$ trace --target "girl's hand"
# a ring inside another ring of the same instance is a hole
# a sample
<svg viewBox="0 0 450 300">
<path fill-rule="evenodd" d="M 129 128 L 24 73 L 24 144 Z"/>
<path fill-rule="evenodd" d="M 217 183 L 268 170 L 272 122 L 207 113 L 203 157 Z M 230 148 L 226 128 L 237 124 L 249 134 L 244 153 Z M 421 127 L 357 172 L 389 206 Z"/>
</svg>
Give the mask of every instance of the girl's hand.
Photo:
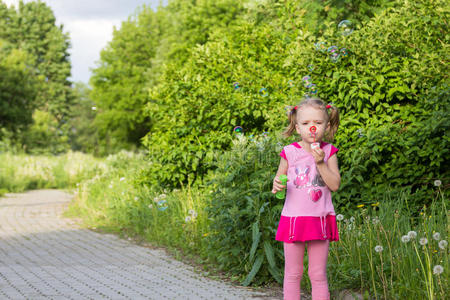
<svg viewBox="0 0 450 300">
<path fill-rule="evenodd" d="M 313 156 L 316 164 L 320 164 L 324 162 L 325 153 L 324 152 L 321 148 L 314 148 L 316 149 L 312 149 L 311 153 Z"/>
<path fill-rule="evenodd" d="M 285 187 L 286 189 L 286 185 L 282 185 L 281 181 L 279 180 L 279 176 L 274 177 L 273 186 L 272 193 L 276 194 L 275 193 L 284 189 Z"/>
</svg>

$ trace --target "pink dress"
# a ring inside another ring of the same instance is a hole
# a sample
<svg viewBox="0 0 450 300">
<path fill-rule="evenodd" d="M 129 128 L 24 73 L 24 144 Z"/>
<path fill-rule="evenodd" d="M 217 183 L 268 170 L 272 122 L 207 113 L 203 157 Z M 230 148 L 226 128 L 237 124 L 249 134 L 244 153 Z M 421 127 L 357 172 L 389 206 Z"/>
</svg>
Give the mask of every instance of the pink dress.
<svg viewBox="0 0 450 300">
<path fill-rule="evenodd" d="M 288 161 L 288 168 L 287 175 L 288 179 L 285 203 L 282 211 L 276 235 L 276 240 L 291 243 L 296 241 L 323 240 L 338 241 L 339 237 L 334 208 L 331 197 L 331 192 L 324 182 L 317 169 L 313 156 L 302 148 L 297 142 L 284 147 L 280 155 Z M 325 153 L 324 161 L 327 162 L 330 157 L 339 150 L 331 144 L 321 141 L 320 147 Z"/>
</svg>

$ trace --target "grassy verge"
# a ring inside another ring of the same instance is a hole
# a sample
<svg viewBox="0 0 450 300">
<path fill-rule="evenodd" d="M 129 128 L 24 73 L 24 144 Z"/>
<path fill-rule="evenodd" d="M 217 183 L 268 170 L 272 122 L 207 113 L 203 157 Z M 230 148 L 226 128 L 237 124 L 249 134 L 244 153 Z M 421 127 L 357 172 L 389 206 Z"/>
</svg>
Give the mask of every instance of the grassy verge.
<svg viewBox="0 0 450 300">
<path fill-rule="evenodd" d="M 73 188 L 76 195 L 67 215 L 82 217 L 84 225 L 95 230 L 114 232 L 137 241 L 167 248 L 178 259 L 187 259 L 213 277 L 228 278 L 233 282 L 243 282 L 245 274 L 227 273 L 227 270 L 219 270 L 220 262 L 215 259 L 222 249 L 214 249 L 214 232 L 210 231 L 211 220 L 207 213 L 211 198 L 214 192 L 212 187 L 184 186 L 180 189 L 169 190 L 143 185 L 137 180 L 141 171 L 147 168 L 150 163 L 141 155 L 122 152 L 102 160 L 96 159 L 86 155 L 71 153 L 58 157 L 34 157 L 6 154 L 0 156 L 0 188 L 13 192 L 34 188 Z M 406 193 L 394 197 L 389 193 L 374 207 L 361 207 L 356 211 L 338 216 L 340 242 L 331 243 L 328 263 L 328 278 L 331 291 L 354 290 L 366 295 L 366 299 L 444 299 L 448 293 L 449 264 L 448 259 L 448 245 L 449 203 L 436 182 L 435 196 L 430 205 L 415 213 L 411 211 Z M 307 272 L 305 270 L 301 288 L 306 291 L 311 288 Z M 273 241 L 273 248 L 282 249 L 281 243 Z M 276 261 L 281 270 L 284 261 Z M 271 279 L 264 284 L 277 284 Z M 308 260 L 305 255 L 305 267 Z"/>
</svg>

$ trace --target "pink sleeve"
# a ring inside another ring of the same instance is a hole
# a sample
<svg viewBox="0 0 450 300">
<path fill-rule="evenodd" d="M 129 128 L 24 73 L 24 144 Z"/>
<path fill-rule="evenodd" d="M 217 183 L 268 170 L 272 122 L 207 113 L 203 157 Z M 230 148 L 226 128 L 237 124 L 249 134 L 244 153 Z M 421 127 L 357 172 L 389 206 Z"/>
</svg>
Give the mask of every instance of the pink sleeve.
<svg viewBox="0 0 450 300">
<path fill-rule="evenodd" d="M 331 149 L 329 158 L 339 151 L 339 149 L 332 145 L 331 144 Z"/>
<path fill-rule="evenodd" d="M 287 159 L 284 148 L 283 147 L 282 153 L 281 151 L 280 156 L 284 158 L 286 161 Z"/>
</svg>

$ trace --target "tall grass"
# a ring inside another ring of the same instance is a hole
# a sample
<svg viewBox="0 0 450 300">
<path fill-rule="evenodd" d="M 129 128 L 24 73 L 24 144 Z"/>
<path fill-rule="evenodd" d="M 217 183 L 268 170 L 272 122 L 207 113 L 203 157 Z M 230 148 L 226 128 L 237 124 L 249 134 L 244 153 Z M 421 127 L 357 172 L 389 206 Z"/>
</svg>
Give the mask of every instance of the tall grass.
<svg viewBox="0 0 450 300">
<path fill-rule="evenodd" d="M 83 217 L 86 226 L 120 233 L 129 236 L 135 236 L 158 245 L 165 246 L 196 256 L 198 262 L 218 266 L 221 249 L 214 249 L 216 232 L 212 232 L 212 221 L 208 213 L 215 190 L 212 186 L 186 186 L 170 191 L 158 186 L 149 186 L 139 181 L 141 172 L 152 163 L 145 160 L 143 155 L 122 152 L 102 160 L 75 153 L 57 157 L 29 156 L 5 154 L 0 155 L 0 187 L 7 187 L 8 191 L 20 191 L 30 188 L 75 188 L 75 197 L 68 213 Z M 330 290 L 335 291 L 346 289 L 370 293 L 369 299 L 447 299 L 449 274 L 448 247 L 449 202 L 436 182 L 434 197 L 429 205 L 418 211 L 412 211 L 407 193 L 396 195 L 388 192 L 371 207 L 361 205 L 356 211 L 337 213 L 340 242 L 331 243 L 328 264 L 328 277 Z M 233 280 L 244 282 L 247 270 L 243 269 L 240 275 L 230 274 Z M 311 288 L 307 272 L 305 272 L 302 287 L 306 291 Z M 281 242 L 271 241 L 273 249 L 282 249 Z M 278 268 L 283 269 L 283 261 L 277 260 Z M 309 261 L 305 255 L 305 264 Z M 254 198 L 248 197 L 247 202 Z M 253 203 L 255 207 L 261 204 Z M 276 281 L 270 278 L 266 281 Z M 263 210 L 258 210 L 261 215 Z"/>
</svg>

